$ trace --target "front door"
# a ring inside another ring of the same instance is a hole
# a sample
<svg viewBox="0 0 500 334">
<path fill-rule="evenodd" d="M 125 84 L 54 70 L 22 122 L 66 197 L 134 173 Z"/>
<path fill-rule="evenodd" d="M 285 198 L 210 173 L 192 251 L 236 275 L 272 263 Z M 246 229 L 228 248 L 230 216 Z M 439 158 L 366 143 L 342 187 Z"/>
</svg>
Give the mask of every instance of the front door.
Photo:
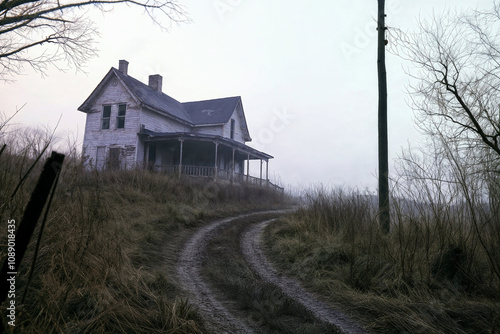
<svg viewBox="0 0 500 334">
<path fill-rule="evenodd" d="M 118 170 L 120 167 L 120 148 L 110 148 L 109 153 L 109 169 L 114 170 Z"/>
</svg>

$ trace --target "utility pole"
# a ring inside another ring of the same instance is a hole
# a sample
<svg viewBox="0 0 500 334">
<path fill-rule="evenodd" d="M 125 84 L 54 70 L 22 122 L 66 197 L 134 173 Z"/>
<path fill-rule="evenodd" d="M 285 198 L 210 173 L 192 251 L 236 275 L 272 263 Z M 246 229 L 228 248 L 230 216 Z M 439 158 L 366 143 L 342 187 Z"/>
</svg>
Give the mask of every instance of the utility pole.
<svg viewBox="0 0 500 334">
<path fill-rule="evenodd" d="M 385 60 L 385 47 L 387 42 L 385 38 L 386 27 L 385 24 L 385 0 L 378 0 L 378 22 L 377 26 L 378 34 L 378 55 L 377 59 L 378 79 L 379 96 L 378 113 L 378 154 L 379 176 L 378 194 L 379 200 L 379 223 L 383 233 L 389 233 L 390 229 L 389 195 L 388 168 L 388 146 L 387 113 L 387 84 Z"/>
</svg>

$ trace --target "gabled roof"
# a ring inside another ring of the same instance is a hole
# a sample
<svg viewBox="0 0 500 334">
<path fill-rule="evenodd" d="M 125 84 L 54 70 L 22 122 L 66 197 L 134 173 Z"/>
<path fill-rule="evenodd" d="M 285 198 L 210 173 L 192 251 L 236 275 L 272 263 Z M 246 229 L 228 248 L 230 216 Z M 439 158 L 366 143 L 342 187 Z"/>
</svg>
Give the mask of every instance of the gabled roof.
<svg viewBox="0 0 500 334">
<path fill-rule="evenodd" d="M 223 124 L 227 123 L 235 111 L 236 111 L 240 119 L 241 125 L 244 132 L 245 141 L 251 141 L 251 138 L 248 129 L 243 109 L 241 98 L 240 96 L 231 97 L 181 103 L 191 118 L 194 126 L 199 126 L 219 124 Z"/>
<path fill-rule="evenodd" d="M 242 99 L 238 96 L 236 97 L 230 97 L 199 101 L 181 103 L 193 121 L 193 123 L 197 125 L 206 124 L 223 124 L 227 122 Z"/>
<path fill-rule="evenodd" d="M 124 74 L 115 68 L 111 68 L 115 73 L 141 102 L 145 105 L 156 111 L 159 111 L 173 116 L 188 123 L 192 123 L 191 119 L 180 102 L 164 93 L 155 90 L 149 86 L 130 76 Z"/>
<path fill-rule="evenodd" d="M 123 73 L 117 69 L 112 67 L 103 79 L 85 101 L 77 110 L 88 113 L 93 103 L 114 75 L 119 79 L 137 102 L 154 111 L 171 117 L 191 126 L 206 126 L 227 123 L 237 108 L 241 105 L 240 117 L 246 140 L 251 140 L 248 130 L 240 96 L 222 98 L 182 103 L 162 92 L 157 91 L 149 86 L 130 76 Z"/>
<path fill-rule="evenodd" d="M 111 78 L 116 76 L 123 84 L 137 102 L 146 106 L 153 110 L 170 116 L 184 123 L 192 124 L 192 120 L 185 110 L 181 103 L 173 98 L 161 92 L 156 91 L 147 85 L 132 77 L 124 74 L 115 68 L 111 68 L 110 70 L 86 100 L 78 109 L 79 111 L 88 112 L 93 102 L 111 79 Z"/>
</svg>

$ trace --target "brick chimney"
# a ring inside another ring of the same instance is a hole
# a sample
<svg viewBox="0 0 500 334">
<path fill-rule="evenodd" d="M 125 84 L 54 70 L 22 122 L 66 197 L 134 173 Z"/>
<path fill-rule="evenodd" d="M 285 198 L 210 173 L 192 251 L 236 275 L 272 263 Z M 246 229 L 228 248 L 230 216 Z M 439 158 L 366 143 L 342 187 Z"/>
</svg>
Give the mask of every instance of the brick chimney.
<svg viewBox="0 0 500 334">
<path fill-rule="evenodd" d="M 155 91 L 162 92 L 162 76 L 158 74 L 154 74 L 156 75 L 150 75 L 149 78 L 149 86 L 155 90 Z"/>
<path fill-rule="evenodd" d="M 124 60 L 119 60 L 119 71 L 126 75 L 127 75 L 128 69 L 128 63 L 129 65 L 128 61 Z"/>
</svg>

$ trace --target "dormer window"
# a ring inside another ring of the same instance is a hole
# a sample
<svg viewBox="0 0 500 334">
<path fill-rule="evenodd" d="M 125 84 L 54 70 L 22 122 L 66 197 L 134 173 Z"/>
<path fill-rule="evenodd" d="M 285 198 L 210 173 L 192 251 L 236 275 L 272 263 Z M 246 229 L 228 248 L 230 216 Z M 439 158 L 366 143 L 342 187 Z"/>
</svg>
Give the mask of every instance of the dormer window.
<svg viewBox="0 0 500 334">
<path fill-rule="evenodd" d="M 121 129 L 125 127 L 125 120 L 126 108 L 126 104 L 120 104 L 118 105 L 117 124 L 117 129 Z"/>
<path fill-rule="evenodd" d="M 101 129 L 109 129 L 110 125 L 111 107 L 111 106 L 107 105 L 109 106 L 103 106 L 103 109 L 101 121 Z"/>
<path fill-rule="evenodd" d="M 234 139 L 235 125 L 235 120 L 233 119 L 231 119 L 230 130 L 230 138 L 233 139 Z"/>
</svg>

